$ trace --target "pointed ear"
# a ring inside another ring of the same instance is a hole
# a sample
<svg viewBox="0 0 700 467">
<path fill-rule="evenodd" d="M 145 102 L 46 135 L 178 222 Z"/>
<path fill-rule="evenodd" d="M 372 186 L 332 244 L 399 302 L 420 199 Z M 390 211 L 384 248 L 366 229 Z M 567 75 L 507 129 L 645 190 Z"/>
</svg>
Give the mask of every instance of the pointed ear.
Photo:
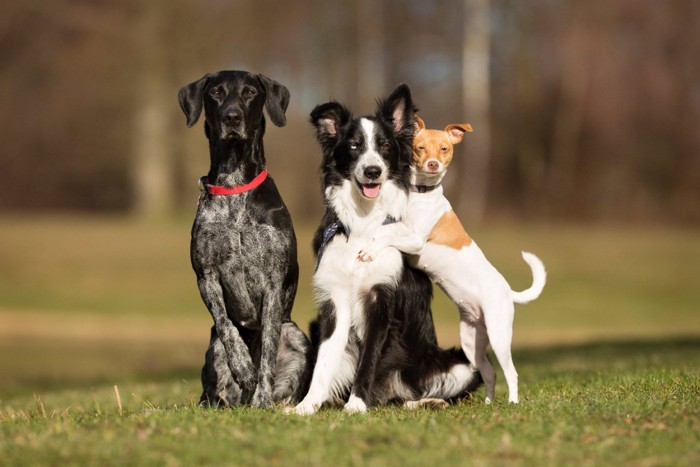
<svg viewBox="0 0 700 467">
<path fill-rule="evenodd" d="M 422 130 L 426 129 L 424 121 L 417 115 L 415 117 L 415 122 L 416 132 Z"/>
<path fill-rule="evenodd" d="M 414 117 L 416 110 L 413 103 L 409 86 L 402 82 L 390 95 L 387 99 L 379 102 L 379 107 L 376 115 L 390 124 L 397 135 L 412 138 L 415 131 L 415 122 Z"/>
<path fill-rule="evenodd" d="M 319 105 L 310 113 L 310 121 L 316 129 L 316 136 L 321 145 L 325 147 L 328 143 L 334 145 L 337 140 L 339 131 L 348 124 L 351 119 L 351 112 L 340 103 L 334 101 Z"/>
<path fill-rule="evenodd" d="M 450 124 L 445 127 L 444 131 L 448 133 L 450 141 L 453 145 L 460 143 L 465 132 L 472 132 L 473 130 L 470 124 Z"/>
<path fill-rule="evenodd" d="M 202 110 L 203 100 L 203 90 L 211 74 L 204 75 L 204 77 L 181 88 L 178 94 L 179 105 L 186 116 L 188 127 L 192 127 L 198 120 Z"/>
<path fill-rule="evenodd" d="M 266 94 L 265 108 L 271 120 L 276 126 L 281 127 L 286 126 L 286 118 L 285 113 L 290 101 L 290 92 L 285 86 L 263 75 L 257 75 L 260 82 L 265 90 Z"/>
</svg>

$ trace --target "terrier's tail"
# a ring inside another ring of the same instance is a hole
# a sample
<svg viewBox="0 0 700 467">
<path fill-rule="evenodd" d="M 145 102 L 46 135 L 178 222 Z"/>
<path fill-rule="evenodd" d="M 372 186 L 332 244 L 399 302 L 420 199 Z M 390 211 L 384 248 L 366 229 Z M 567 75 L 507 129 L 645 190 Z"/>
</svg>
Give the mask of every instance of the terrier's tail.
<svg viewBox="0 0 700 467">
<path fill-rule="evenodd" d="M 514 303 L 525 304 L 538 298 L 544 288 L 546 281 L 546 271 L 544 265 L 540 259 L 536 256 L 534 254 L 523 251 L 522 256 L 526 263 L 530 266 L 533 276 L 533 282 L 530 288 L 520 292 L 512 291 L 511 289 L 511 298 Z"/>
</svg>

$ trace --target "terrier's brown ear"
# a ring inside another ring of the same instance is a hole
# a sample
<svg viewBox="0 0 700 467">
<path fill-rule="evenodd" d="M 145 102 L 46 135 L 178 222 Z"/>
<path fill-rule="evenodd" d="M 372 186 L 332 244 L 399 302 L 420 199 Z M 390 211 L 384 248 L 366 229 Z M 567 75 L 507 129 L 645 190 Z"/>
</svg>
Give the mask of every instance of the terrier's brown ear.
<svg viewBox="0 0 700 467">
<path fill-rule="evenodd" d="M 465 132 L 472 132 L 473 130 L 470 124 L 450 124 L 445 127 L 444 131 L 448 133 L 450 140 L 453 145 L 460 143 Z"/>
<path fill-rule="evenodd" d="M 416 132 L 425 129 L 425 124 L 423 120 L 418 116 L 416 114 L 415 118 L 415 122 Z"/>
</svg>

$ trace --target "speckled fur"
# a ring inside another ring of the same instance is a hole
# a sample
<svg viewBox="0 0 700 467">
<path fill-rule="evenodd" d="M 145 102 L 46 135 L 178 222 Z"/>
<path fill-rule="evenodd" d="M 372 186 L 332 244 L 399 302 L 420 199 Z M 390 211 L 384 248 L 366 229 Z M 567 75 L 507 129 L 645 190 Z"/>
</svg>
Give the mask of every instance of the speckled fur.
<svg viewBox="0 0 700 467">
<path fill-rule="evenodd" d="M 215 196 L 204 192 L 200 198 L 192 231 L 191 258 L 201 296 L 214 320 L 202 375 L 202 403 L 217 406 L 245 404 L 262 407 L 278 402 L 294 403 L 304 393 L 309 379 L 309 341 L 291 320 L 290 316 L 298 282 L 297 247 L 291 218 L 270 176 L 262 184 L 250 191 L 235 195 Z M 230 187 L 248 183 L 265 168 L 263 137 L 265 129 L 264 108 L 274 125 L 285 126 L 285 113 L 289 100 L 289 92 L 284 86 L 266 77 L 240 71 L 223 71 L 208 75 L 180 89 L 179 101 L 190 127 L 196 123 L 204 108 L 205 133 L 209 141 L 211 165 L 207 177 L 212 184 Z"/>
</svg>

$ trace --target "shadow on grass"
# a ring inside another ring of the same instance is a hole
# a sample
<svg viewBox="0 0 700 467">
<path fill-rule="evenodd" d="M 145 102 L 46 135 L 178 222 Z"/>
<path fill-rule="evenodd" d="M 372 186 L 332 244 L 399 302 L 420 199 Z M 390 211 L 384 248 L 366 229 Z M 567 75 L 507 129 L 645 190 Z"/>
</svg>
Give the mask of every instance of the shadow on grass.
<svg viewBox="0 0 700 467">
<path fill-rule="evenodd" d="M 523 381 L 534 378 L 538 380 L 573 374 L 585 375 L 594 373 L 611 371 L 622 372 L 669 369 L 697 372 L 700 367 L 700 336 L 651 340 L 604 341 L 573 345 L 561 345 L 537 348 L 519 348 L 514 351 L 514 361 Z M 156 365 L 148 362 L 142 354 L 122 354 L 120 364 L 110 372 L 110 362 L 106 361 L 101 371 L 97 373 L 89 371 L 90 365 L 85 365 L 85 373 L 75 372 L 76 368 L 83 366 L 82 355 L 93 360 L 101 354 L 97 351 L 89 354 L 74 354 L 62 364 L 71 369 L 64 374 L 54 365 L 50 373 L 32 372 L 17 374 L 5 374 L 0 380 L 0 397 L 4 399 L 18 395 L 40 391 L 83 388 L 87 386 L 95 386 L 130 383 L 160 383 L 176 380 L 199 381 L 201 367 L 197 364 L 187 364 L 163 361 Z M 155 358 L 163 358 L 167 353 L 167 349 L 160 348 Z M 9 354 L 5 353 L 0 359 L 14 358 Z M 493 357 L 494 367 L 499 368 Z M 195 357 L 200 356 L 203 352 L 198 352 Z"/>
<path fill-rule="evenodd" d="M 520 374 L 532 372 L 542 377 L 564 373 L 588 374 L 597 372 L 616 371 L 620 372 L 671 369 L 697 371 L 700 366 L 700 337 L 680 337 L 667 339 L 606 341 L 592 342 L 575 345 L 561 345 L 539 348 L 523 348 L 514 352 L 514 359 Z"/>
</svg>

